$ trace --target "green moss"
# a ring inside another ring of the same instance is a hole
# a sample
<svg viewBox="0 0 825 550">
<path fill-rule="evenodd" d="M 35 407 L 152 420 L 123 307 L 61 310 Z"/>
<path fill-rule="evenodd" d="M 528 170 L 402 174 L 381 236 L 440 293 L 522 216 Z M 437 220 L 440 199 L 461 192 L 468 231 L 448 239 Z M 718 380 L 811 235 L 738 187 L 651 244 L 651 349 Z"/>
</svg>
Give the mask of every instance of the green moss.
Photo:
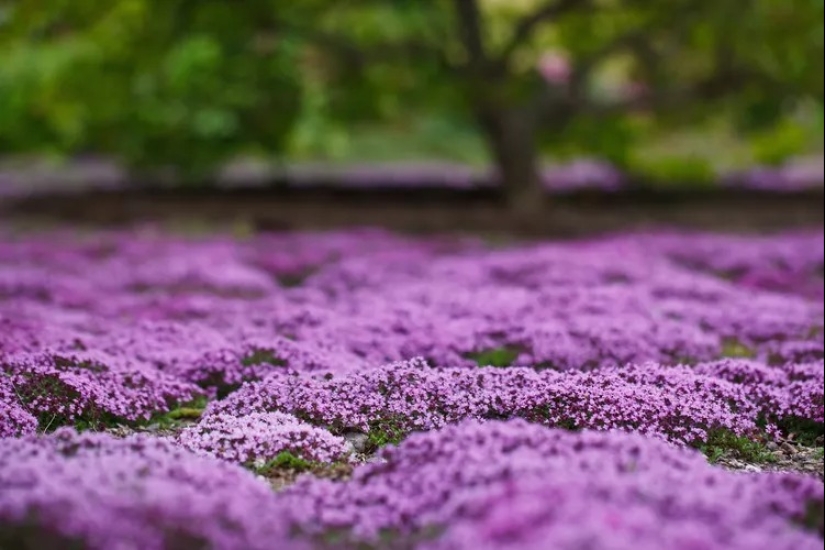
<svg viewBox="0 0 825 550">
<path fill-rule="evenodd" d="M 170 411 L 167 415 L 167 417 L 173 420 L 196 420 L 200 419 L 204 409 L 196 408 L 183 407 Z"/>
<path fill-rule="evenodd" d="M 266 365 L 266 364 L 279 367 L 286 366 L 287 363 L 282 359 L 276 356 L 274 350 L 264 349 L 255 349 L 252 353 L 242 358 L 241 362 L 245 366 Z"/>
<path fill-rule="evenodd" d="M 794 417 L 790 417 L 779 422 L 780 429 L 786 434 L 793 437 L 794 440 L 806 446 L 812 447 L 822 443 L 822 439 L 825 435 L 825 424 L 802 418 Z"/>
<path fill-rule="evenodd" d="M 559 422 L 556 427 L 567 431 L 576 432 L 582 431 L 582 429 L 578 426 L 574 420 L 570 419 L 564 419 Z"/>
<path fill-rule="evenodd" d="M 301 458 L 288 451 L 285 451 L 280 453 L 261 467 L 253 467 L 254 471 L 264 476 L 271 475 L 274 471 L 281 470 L 289 470 L 297 472 L 305 472 L 313 468 L 314 463 Z"/>
<path fill-rule="evenodd" d="M 804 529 L 818 533 L 821 537 L 825 536 L 825 503 L 822 501 L 813 501 L 808 503 L 805 514 L 795 517 L 793 521 Z"/>
<path fill-rule="evenodd" d="M 277 275 L 276 279 L 280 286 L 284 288 L 294 288 L 299 287 L 304 284 L 306 280 L 315 274 L 320 270 L 320 266 L 313 266 L 302 270 L 291 273 L 285 273 Z"/>
<path fill-rule="evenodd" d="M 713 464 L 717 464 L 726 456 L 727 452 L 725 448 L 716 446 L 718 447 L 708 447 L 700 449 L 706 456 L 709 462 Z"/>
<path fill-rule="evenodd" d="M 409 433 L 404 420 L 399 418 L 387 418 L 375 423 L 369 427 L 367 451 L 371 452 L 388 445 L 396 445 L 402 441 Z"/>
<path fill-rule="evenodd" d="M 443 526 L 433 525 L 423 527 L 412 533 L 403 533 L 393 529 L 382 529 L 378 534 L 377 540 L 372 543 L 357 540 L 348 529 L 331 529 L 318 536 L 314 537 L 317 548 L 327 550 L 377 550 L 389 548 L 403 550 L 415 548 L 425 543 L 433 541 L 442 536 L 446 530 Z"/>
<path fill-rule="evenodd" d="M 468 354 L 465 357 L 474 361 L 481 367 L 485 367 L 490 366 L 499 368 L 510 367 L 523 351 L 520 348 L 512 346 L 506 346 L 502 347 Z"/>
<path fill-rule="evenodd" d="M 390 432 L 374 431 L 368 435 L 368 450 L 374 450 L 389 445 L 396 445 L 403 440 L 403 436 L 398 435 Z"/>
<path fill-rule="evenodd" d="M 241 383 L 230 384 L 226 382 L 224 373 L 214 372 L 207 377 L 199 382 L 199 386 L 205 390 L 213 389 L 218 400 L 223 399 L 241 387 Z"/>
<path fill-rule="evenodd" d="M 139 426 L 156 425 L 168 429 L 174 429 L 186 424 L 186 421 L 199 420 L 208 403 L 208 399 L 204 396 L 200 396 L 191 401 L 181 404 L 165 413 L 159 413 L 152 416 L 149 420 L 141 421 L 135 424 Z"/>
<path fill-rule="evenodd" d="M 115 428 L 119 425 L 127 425 L 128 423 L 122 419 L 108 413 L 88 413 L 75 420 L 73 425 L 78 432 L 91 431 L 100 431 Z M 58 427 L 53 424 L 49 427 L 44 427 L 42 431 L 49 431 Z M 40 418 L 41 426 L 44 419 Z"/>
<path fill-rule="evenodd" d="M 50 525 L 34 511 L 29 511 L 26 516 L 14 521 L 4 521 L 0 530 L 0 548 L 7 549 L 50 549 L 73 550 L 84 550 L 88 548 L 88 544 L 82 536 L 65 533 L 55 529 Z"/>
<path fill-rule="evenodd" d="M 712 433 L 705 444 L 699 446 L 700 450 L 705 454 L 710 462 L 717 463 L 723 458 L 730 456 L 754 464 L 767 464 L 776 462 L 776 458 L 768 449 L 765 443 L 737 435 L 728 430 L 717 430 Z"/>
<path fill-rule="evenodd" d="M 634 153 L 630 167 L 631 171 L 639 173 L 640 175 L 658 183 L 671 182 L 676 185 L 694 188 L 712 188 L 718 179 L 713 167 L 707 160 L 693 156 L 678 156 L 674 155 L 660 156 L 641 155 Z"/>
<path fill-rule="evenodd" d="M 754 350 L 746 346 L 738 340 L 730 338 L 724 340 L 722 344 L 722 358 L 742 358 L 753 359 L 757 357 L 757 352 Z"/>
</svg>

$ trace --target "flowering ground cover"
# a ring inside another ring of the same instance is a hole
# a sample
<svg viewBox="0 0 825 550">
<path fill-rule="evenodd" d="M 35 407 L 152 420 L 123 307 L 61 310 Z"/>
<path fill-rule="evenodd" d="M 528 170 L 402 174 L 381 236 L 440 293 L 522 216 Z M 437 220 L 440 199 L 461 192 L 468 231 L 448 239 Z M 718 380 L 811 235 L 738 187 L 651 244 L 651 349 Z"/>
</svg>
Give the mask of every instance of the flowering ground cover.
<svg viewBox="0 0 825 550">
<path fill-rule="evenodd" d="M 226 166 L 216 177 L 216 186 L 227 188 L 257 187 L 271 185 L 273 181 L 285 182 L 297 188 L 309 188 L 328 185 L 348 189 L 387 189 L 410 190 L 424 187 L 463 190 L 495 187 L 500 178 L 493 168 L 452 162 L 430 161 L 394 162 L 384 164 L 368 163 L 327 164 L 321 163 L 296 164 L 285 167 L 241 159 Z M 53 166 L 47 163 L 33 164 L 30 159 L 23 167 L 0 157 L 0 197 L 16 198 L 32 194 L 100 189 L 108 190 L 123 189 L 129 178 L 114 162 L 92 158 Z M 703 185 L 710 188 L 754 191 L 783 194 L 822 190 L 824 178 L 821 159 L 797 160 L 778 167 L 765 166 L 736 171 L 711 171 L 700 180 L 711 179 Z M 632 190 L 639 185 L 633 183 L 640 176 L 626 173 L 610 163 L 593 158 L 584 157 L 568 161 L 546 164 L 540 170 L 539 179 L 545 192 L 554 196 L 585 191 L 601 193 L 619 193 Z M 663 179 L 680 176 L 678 171 Z M 682 175 L 689 182 L 690 173 Z"/>
<path fill-rule="evenodd" d="M 414 162 L 377 165 L 373 163 L 340 167 L 317 165 L 297 166 L 285 171 L 284 177 L 295 184 L 312 186 L 318 182 L 333 182 L 337 185 L 350 188 L 419 188 L 424 181 L 430 185 L 456 189 L 469 189 L 479 185 L 494 186 L 500 179 L 495 170 L 454 163 L 435 163 Z M 621 170 L 610 163 L 585 157 L 565 162 L 544 165 L 540 170 L 539 179 L 544 190 L 551 194 L 575 193 L 579 191 L 618 192 L 634 188 L 633 181 L 640 178 Z M 821 189 L 823 182 L 822 163 L 792 162 L 778 167 L 760 167 L 739 171 L 715 171 L 711 169 L 707 175 L 720 188 L 782 193 L 790 193 Z M 242 175 L 243 169 L 226 170 L 229 175 Z M 254 173 L 238 180 L 255 181 Z M 685 179 L 690 180 L 690 174 L 684 174 Z"/>
<path fill-rule="evenodd" d="M 756 237 L 675 233 L 618 235 L 574 242 L 537 242 L 496 245 L 469 238 L 414 238 L 373 231 L 185 237 L 154 230 L 21 233 L 0 231 L 0 548 L 179 549 L 355 548 L 424 549 L 822 548 L 823 526 L 822 440 L 825 357 L 822 231 Z M 791 459 L 799 454 L 819 464 L 816 472 Z"/>
</svg>

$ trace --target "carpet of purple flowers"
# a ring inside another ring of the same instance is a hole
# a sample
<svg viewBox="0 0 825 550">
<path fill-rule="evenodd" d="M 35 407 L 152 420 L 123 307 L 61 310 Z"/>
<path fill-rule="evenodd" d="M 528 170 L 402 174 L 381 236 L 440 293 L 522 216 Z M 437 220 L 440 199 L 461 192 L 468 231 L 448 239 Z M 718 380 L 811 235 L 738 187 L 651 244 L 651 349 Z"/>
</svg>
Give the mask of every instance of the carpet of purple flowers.
<svg viewBox="0 0 825 550">
<path fill-rule="evenodd" d="M 0 230 L 0 549 L 370 549 L 793 549 L 822 548 L 824 487 L 821 479 L 790 472 L 736 473 L 711 464 L 707 456 L 736 447 L 759 448 L 791 436 L 821 442 L 824 412 L 823 232 L 755 237 L 675 233 L 621 235 L 583 241 L 494 245 L 470 238 L 410 238 L 375 231 L 269 234 L 242 238 L 171 235 L 158 231 L 16 233 Z M 270 487 L 266 474 L 281 467 L 311 472 L 279 492 Z M 311 476 L 315 465 L 347 464 L 353 474 L 344 481 Z M 117 436 L 112 426 L 126 427 L 140 434 Z"/>
</svg>

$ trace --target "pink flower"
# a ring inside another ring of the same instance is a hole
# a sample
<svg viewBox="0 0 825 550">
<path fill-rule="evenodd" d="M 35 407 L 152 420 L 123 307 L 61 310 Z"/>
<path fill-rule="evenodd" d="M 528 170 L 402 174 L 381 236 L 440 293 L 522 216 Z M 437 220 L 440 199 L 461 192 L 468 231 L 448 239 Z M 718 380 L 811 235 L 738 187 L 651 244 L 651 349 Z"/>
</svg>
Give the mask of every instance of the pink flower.
<svg viewBox="0 0 825 550">
<path fill-rule="evenodd" d="M 542 55 L 538 65 L 538 70 L 545 80 L 552 84 L 561 85 L 569 82 L 572 72 L 570 64 L 566 55 L 557 51 L 549 51 Z"/>
</svg>

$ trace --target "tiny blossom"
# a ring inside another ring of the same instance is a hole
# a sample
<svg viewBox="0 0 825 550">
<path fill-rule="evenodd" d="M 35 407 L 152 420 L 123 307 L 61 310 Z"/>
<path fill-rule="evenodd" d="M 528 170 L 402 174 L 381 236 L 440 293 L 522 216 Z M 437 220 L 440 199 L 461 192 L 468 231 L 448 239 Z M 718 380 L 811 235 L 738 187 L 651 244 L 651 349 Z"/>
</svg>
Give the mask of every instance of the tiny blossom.
<svg viewBox="0 0 825 550">
<path fill-rule="evenodd" d="M 568 82 L 572 74 L 572 69 L 568 57 L 564 54 L 560 52 L 554 52 L 550 51 L 543 54 L 539 60 L 538 69 L 543 78 L 550 83 L 555 84 L 564 84 Z"/>
</svg>

